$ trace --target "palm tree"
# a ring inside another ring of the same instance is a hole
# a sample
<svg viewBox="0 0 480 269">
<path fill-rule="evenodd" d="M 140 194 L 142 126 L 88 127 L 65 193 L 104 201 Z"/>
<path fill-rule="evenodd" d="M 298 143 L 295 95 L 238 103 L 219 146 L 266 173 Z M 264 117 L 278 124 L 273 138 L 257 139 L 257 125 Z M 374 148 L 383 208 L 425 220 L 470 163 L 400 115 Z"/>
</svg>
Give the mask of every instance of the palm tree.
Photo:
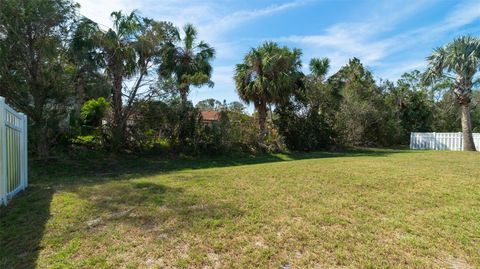
<svg viewBox="0 0 480 269">
<path fill-rule="evenodd" d="M 114 148 L 124 147 L 126 140 L 127 120 L 132 112 L 132 105 L 138 96 L 139 89 L 147 85 L 145 81 L 151 69 L 158 67 L 160 61 L 161 53 L 165 50 L 166 44 L 170 44 L 178 32 L 171 23 L 159 22 L 145 18 L 140 18 L 135 11 L 125 14 L 120 11 L 111 13 L 113 20 L 113 27 L 103 32 L 96 23 L 86 18 L 82 19 L 74 34 L 73 45 L 77 50 L 86 49 L 82 54 L 101 62 L 98 66 L 104 69 L 112 85 L 112 98 L 113 122 L 112 131 Z M 124 85 L 126 80 L 134 81 L 129 88 Z"/>
<path fill-rule="evenodd" d="M 292 94 L 298 89 L 302 87 L 302 80 L 304 76 L 300 69 L 301 67 L 301 51 L 298 49 L 291 50 L 287 47 L 279 47 L 275 42 L 266 42 L 260 47 L 251 49 L 249 53 L 244 58 L 243 63 L 236 65 L 234 78 L 236 85 L 236 89 L 241 99 L 248 104 L 253 103 L 258 113 L 258 120 L 260 136 L 262 140 L 266 134 L 266 120 L 269 105 L 283 104 L 288 101 Z"/>
<path fill-rule="evenodd" d="M 476 73 L 480 68 L 480 39 L 475 37 L 467 36 L 463 36 L 456 39 L 443 47 L 435 49 L 431 56 L 427 56 L 428 68 L 425 74 L 424 80 L 430 84 L 436 79 L 445 78 L 451 81 L 453 85 L 453 91 L 460 106 L 461 110 L 461 119 L 464 142 L 464 150 L 469 151 L 475 151 L 475 145 L 473 140 L 471 123 L 470 108 L 473 80 Z"/>
<path fill-rule="evenodd" d="M 142 32 L 142 24 L 140 19 L 135 12 L 126 15 L 119 11 L 110 13 L 113 19 L 113 27 L 104 32 L 99 28 L 98 24 L 86 18 L 82 19 L 76 33 L 74 35 L 74 42 L 78 41 L 77 45 L 81 48 L 83 42 L 91 45 L 93 49 L 89 48 L 93 53 L 97 53 L 101 59 L 108 77 L 112 85 L 112 95 L 113 125 L 112 132 L 114 144 L 121 145 L 125 141 L 126 120 L 124 116 L 123 105 L 123 92 L 122 92 L 124 80 L 133 75 L 137 70 L 137 55 L 135 48 L 136 37 Z"/>
<path fill-rule="evenodd" d="M 313 78 L 317 79 L 321 82 L 324 81 L 327 74 L 330 68 L 330 60 L 327 58 L 320 58 L 322 59 L 316 58 L 312 58 L 309 65 L 309 68 Z"/>
<path fill-rule="evenodd" d="M 213 86 L 213 82 L 211 81 L 212 67 L 210 63 L 215 58 L 215 50 L 207 43 L 203 41 L 197 42 L 198 33 L 193 25 L 188 24 L 183 27 L 184 37 L 177 36 L 178 40 L 177 44 L 170 44 L 169 48 L 165 50 L 162 63 L 159 70 L 160 76 L 165 79 L 173 79 L 176 89 L 180 94 L 183 106 L 187 101 L 187 97 L 190 91 L 190 86 L 194 86 L 199 87 L 204 85 Z"/>
</svg>

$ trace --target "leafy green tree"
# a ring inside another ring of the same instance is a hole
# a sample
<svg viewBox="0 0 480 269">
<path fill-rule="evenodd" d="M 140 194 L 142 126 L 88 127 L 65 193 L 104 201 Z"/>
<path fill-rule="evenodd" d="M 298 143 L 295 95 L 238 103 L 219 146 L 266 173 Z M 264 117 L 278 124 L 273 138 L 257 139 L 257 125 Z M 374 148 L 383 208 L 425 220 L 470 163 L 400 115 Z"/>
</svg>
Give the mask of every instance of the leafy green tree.
<svg viewBox="0 0 480 269">
<path fill-rule="evenodd" d="M 460 105 L 456 102 L 456 98 L 452 92 L 453 91 L 445 91 L 441 95 L 435 103 L 433 112 L 433 116 L 434 120 L 432 124 L 432 131 L 439 132 L 461 132 L 461 120 Z"/>
<path fill-rule="evenodd" d="M 365 68 L 358 58 L 352 58 L 347 65 L 343 67 L 329 79 L 330 86 L 342 96 L 335 116 L 334 127 L 335 131 L 340 135 L 341 142 L 348 145 L 370 145 L 387 144 L 388 140 L 388 136 L 385 131 L 396 128 L 391 121 L 388 109 L 385 104 L 381 88 L 377 86 L 370 71 Z"/>
<path fill-rule="evenodd" d="M 287 147 L 292 150 L 314 150 L 323 149 L 332 144 L 333 132 L 331 126 L 327 121 L 327 117 L 331 114 L 326 113 L 329 92 L 326 81 L 326 76 L 330 66 L 328 58 L 318 59 L 315 58 L 310 61 L 310 73 L 306 78 L 305 88 L 301 91 L 297 91 L 288 103 L 279 105 L 275 110 L 277 116 L 275 123 L 278 128 L 279 132 L 284 138 Z"/>
<path fill-rule="evenodd" d="M 140 98 L 140 94 L 144 96 L 149 94 L 149 87 L 153 82 L 152 75 L 155 75 L 160 65 L 162 53 L 176 36 L 176 30 L 171 23 L 159 22 L 146 18 L 140 18 L 135 11 L 126 15 L 120 11 L 111 13 L 114 27 L 104 31 L 94 22 L 84 17 L 74 36 L 79 43 L 75 46 L 80 49 L 85 49 L 84 55 L 92 54 L 92 58 L 99 58 L 100 66 L 104 66 L 112 87 L 111 105 L 113 112 L 113 119 L 112 132 L 114 150 L 126 145 L 127 138 L 127 120 L 132 115 L 134 102 Z M 131 82 L 129 86 L 125 86 L 126 82 Z M 145 90 L 140 93 L 141 88 Z"/>
<path fill-rule="evenodd" d="M 187 97 L 190 91 L 191 86 L 199 87 L 204 85 L 213 86 L 213 82 L 211 81 L 212 69 L 211 62 L 215 55 L 215 49 L 203 41 L 198 42 L 198 32 L 192 24 L 186 24 L 183 29 L 183 38 L 177 34 L 175 43 L 170 43 L 168 47 L 164 50 L 162 62 L 159 71 L 160 77 L 165 80 L 170 80 L 174 86 L 175 90 L 179 92 L 183 105 L 187 104 Z"/>
<path fill-rule="evenodd" d="M 234 77 L 236 85 L 236 89 L 241 99 L 248 104 L 253 103 L 258 113 L 258 119 L 260 139 L 263 140 L 266 134 L 266 120 L 269 106 L 274 105 L 279 105 L 288 102 L 289 98 L 298 90 L 302 87 L 304 74 L 301 71 L 301 52 L 298 48 L 292 50 L 287 47 L 281 47 L 277 44 L 273 42 L 266 42 L 262 46 L 252 49 L 244 58 L 243 63 L 236 65 L 235 73 Z"/>
<path fill-rule="evenodd" d="M 330 68 L 330 62 L 328 58 L 317 59 L 313 58 L 310 62 L 309 69 L 310 67 L 310 73 L 307 77 L 306 84 L 306 95 L 309 99 L 311 104 L 311 109 L 317 111 L 317 113 L 322 114 L 324 119 L 327 121 L 330 126 L 334 126 L 335 116 L 336 112 L 338 111 L 341 99 L 340 91 L 341 87 L 337 85 L 334 85 L 335 77 L 331 77 L 327 78 L 327 74 Z"/>
<path fill-rule="evenodd" d="M 221 110 L 223 106 L 223 104 L 219 101 L 215 99 L 211 98 L 210 99 L 206 99 L 198 102 L 196 106 L 196 108 L 202 111 L 215 110 Z"/>
<path fill-rule="evenodd" d="M 201 118 L 200 111 L 194 107 L 189 101 L 184 105 L 180 98 L 175 98 L 167 97 L 167 98 L 155 100 L 145 100 L 137 103 L 139 107 L 138 114 L 139 120 L 135 122 L 134 130 L 138 133 L 134 136 L 139 145 L 149 145 L 151 141 L 166 141 L 169 149 L 178 153 L 197 154 L 195 153 L 209 152 L 214 146 L 222 146 L 221 137 L 215 135 L 220 133 L 217 128 L 206 128 L 207 126 L 201 122 Z"/>
<path fill-rule="evenodd" d="M 432 130 L 433 122 L 434 108 L 435 104 L 430 91 L 421 82 L 421 78 L 422 74 L 417 70 L 403 74 L 401 78 L 397 81 L 396 85 L 391 85 L 386 93 L 385 100 L 388 107 L 392 110 L 395 117 L 401 128 L 401 132 L 399 135 L 400 143 L 408 143 L 410 132 L 427 132 Z"/>
<path fill-rule="evenodd" d="M 461 113 L 461 122 L 464 141 L 464 150 L 469 151 L 475 151 L 475 146 L 472 135 L 471 114 L 471 100 L 472 90 L 475 74 L 480 70 L 480 39 L 476 37 L 467 36 L 463 36 L 456 39 L 444 46 L 436 49 L 427 59 L 428 63 L 428 68 L 425 74 L 425 81 L 431 83 L 441 78 L 450 80 L 453 85 L 453 92 L 460 107 Z"/>
<path fill-rule="evenodd" d="M 235 101 L 228 104 L 228 110 L 235 113 L 244 114 L 246 109 L 246 108 L 241 102 Z"/>
<path fill-rule="evenodd" d="M 29 118 L 30 129 L 29 133 L 33 151 L 41 157 L 47 157 L 52 147 L 68 126 L 64 126 L 75 100 L 75 92 L 71 84 L 73 74 L 72 74 L 67 55 L 69 32 L 76 17 L 77 4 L 68 0 L 39 0 L 31 1 L 9 0 L 1 0 L 0 5 L 0 94 L 6 97 L 7 102 L 26 114 Z"/>
</svg>

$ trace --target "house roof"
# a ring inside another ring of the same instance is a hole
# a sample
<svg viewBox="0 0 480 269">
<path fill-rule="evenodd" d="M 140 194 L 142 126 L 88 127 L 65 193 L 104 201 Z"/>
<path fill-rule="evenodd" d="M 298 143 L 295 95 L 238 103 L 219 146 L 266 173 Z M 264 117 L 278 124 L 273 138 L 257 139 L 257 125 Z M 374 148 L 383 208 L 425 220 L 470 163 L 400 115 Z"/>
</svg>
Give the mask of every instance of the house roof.
<svg viewBox="0 0 480 269">
<path fill-rule="evenodd" d="M 211 111 L 212 110 L 208 111 L 201 111 L 202 119 L 206 121 L 215 121 L 219 120 L 221 116 L 220 112 L 216 111 Z"/>
</svg>

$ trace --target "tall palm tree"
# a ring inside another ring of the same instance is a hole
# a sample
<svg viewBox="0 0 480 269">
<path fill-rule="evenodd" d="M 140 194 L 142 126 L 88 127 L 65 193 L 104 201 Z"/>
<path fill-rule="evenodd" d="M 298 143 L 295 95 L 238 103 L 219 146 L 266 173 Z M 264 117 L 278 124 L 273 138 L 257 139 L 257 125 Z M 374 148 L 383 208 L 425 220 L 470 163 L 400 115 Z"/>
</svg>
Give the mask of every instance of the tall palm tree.
<svg viewBox="0 0 480 269">
<path fill-rule="evenodd" d="M 296 90 L 302 87 L 302 80 L 304 76 L 300 69 L 302 65 L 301 62 L 301 51 L 298 49 L 291 50 L 287 47 L 281 47 L 277 44 L 273 42 L 267 42 L 257 48 L 252 48 L 248 54 L 244 57 L 243 63 L 236 65 L 234 78 L 236 85 L 236 89 L 241 99 L 248 104 L 253 103 L 258 113 L 258 120 L 260 135 L 262 141 L 266 133 L 266 120 L 269 105 L 281 104 L 287 102 L 288 100 Z"/>
<path fill-rule="evenodd" d="M 215 50 L 207 43 L 203 41 L 197 42 L 198 32 L 192 24 L 188 24 L 183 27 L 184 35 L 182 39 L 179 35 L 177 44 L 172 44 L 165 51 L 159 71 L 161 77 L 165 79 L 173 79 L 176 89 L 180 94 L 183 106 L 187 101 L 187 97 L 190 91 L 190 86 L 195 86 L 199 87 L 204 85 L 213 86 L 213 82 L 211 81 L 212 67 L 210 63 L 215 58 Z"/>
<path fill-rule="evenodd" d="M 177 30 L 171 23 L 159 22 L 145 18 L 140 18 L 135 11 L 125 14 L 120 11 L 111 13 L 113 21 L 113 27 L 103 32 L 96 23 L 86 18 L 82 19 L 74 34 L 73 45 L 78 50 L 85 49 L 81 56 L 87 55 L 100 62 L 99 67 L 104 69 L 112 85 L 112 98 L 113 122 L 112 131 L 114 148 L 124 147 L 126 140 L 127 120 L 131 114 L 132 104 L 136 100 L 139 89 L 146 85 L 145 81 L 151 69 L 158 67 L 162 53 L 165 49 L 166 44 L 170 44 L 177 34 Z M 130 87 L 124 85 L 126 80 L 134 81 Z"/>
<path fill-rule="evenodd" d="M 77 44 L 80 48 L 87 39 L 91 41 L 86 44 L 94 43 L 92 51 L 99 55 L 105 68 L 105 71 L 112 85 L 112 94 L 113 126 L 112 131 L 114 144 L 121 145 L 125 141 L 126 120 L 123 112 L 123 92 L 122 92 L 124 80 L 133 75 L 137 70 L 137 54 L 135 50 L 135 43 L 142 30 L 142 23 L 135 11 L 127 15 L 119 11 L 110 13 L 113 20 L 113 28 L 104 31 L 99 28 L 98 24 L 86 18 L 82 19 L 76 33 L 74 35 L 74 42 L 78 40 Z"/>
<path fill-rule="evenodd" d="M 470 108 L 473 80 L 476 73 L 480 68 L 480 39 L 475 37 L 467 36 L 463 36 L 456 39 L 443 47 L 435 49 L 433 53 L 427 57 L 428 67 L 424 77 L 425 81 L 430 83 L 439 78 L 445 78 L 451 81 L 453 85 L 453 91 L 460 106 L 461 110 L 461 119 L 464 142 L 464 150 L 469 151 L 475 151 L 475 145 L 473 140 L 471 123 Z"/>
</svg>

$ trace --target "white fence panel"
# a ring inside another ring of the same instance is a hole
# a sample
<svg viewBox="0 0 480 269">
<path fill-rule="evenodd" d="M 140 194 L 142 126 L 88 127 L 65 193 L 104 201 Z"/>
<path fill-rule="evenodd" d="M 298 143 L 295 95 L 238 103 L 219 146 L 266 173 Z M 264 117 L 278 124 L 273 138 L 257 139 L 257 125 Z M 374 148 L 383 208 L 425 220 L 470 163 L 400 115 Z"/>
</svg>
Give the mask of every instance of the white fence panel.
<svg viewBox="0 0 480 269">
<path fill-rule="evenodd" d="M 20 191 L 25 189 L 28 184 L 28 174 L 27 125 L 27 117 L 22 113 L 17 112 L 6 104 L 4 98 L 0 96 L 0 205 L 2 204 L 6 205 L 9 200 Z"/>
<path fill-rule="evenodd" d="M 437 133 L 433 132 L 429 133 L 425 132 L 412 132 L 410 139 L 410 149 L 419 149 L 442 150 L 446 150 L 459 151 L 463 150 L 463 137 L 462 133 Z M 480 150 L 480 133 L 474 133 L 473 136 L 477 151 Z"/>
</svg>

